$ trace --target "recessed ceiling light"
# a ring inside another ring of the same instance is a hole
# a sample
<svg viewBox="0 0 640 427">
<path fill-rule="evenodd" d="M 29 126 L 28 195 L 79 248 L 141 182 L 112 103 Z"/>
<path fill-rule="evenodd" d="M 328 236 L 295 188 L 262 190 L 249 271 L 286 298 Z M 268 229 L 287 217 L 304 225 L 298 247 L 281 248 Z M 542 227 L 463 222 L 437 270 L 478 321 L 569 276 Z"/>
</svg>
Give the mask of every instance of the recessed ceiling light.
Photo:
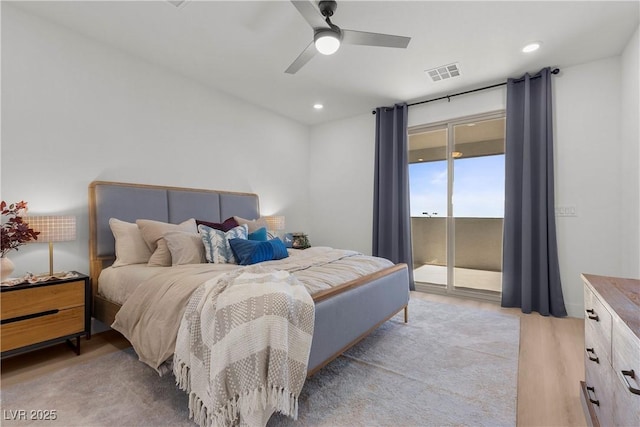
<svg viewBox="0 0 640 427">
<path fill-rule="evenodd" d="M 313 108 L 317 110 L 319 110 L 323 109 L 323 104 L 317 103 L 313 105 Z"/>
<path fill-rule="evenodd" d="M 522 48 L 522 52 L 527 53 L 533 52 L 539 49 L 542 43 L 540 42 L 533 42 L 528 44 Z"/>
</svg>

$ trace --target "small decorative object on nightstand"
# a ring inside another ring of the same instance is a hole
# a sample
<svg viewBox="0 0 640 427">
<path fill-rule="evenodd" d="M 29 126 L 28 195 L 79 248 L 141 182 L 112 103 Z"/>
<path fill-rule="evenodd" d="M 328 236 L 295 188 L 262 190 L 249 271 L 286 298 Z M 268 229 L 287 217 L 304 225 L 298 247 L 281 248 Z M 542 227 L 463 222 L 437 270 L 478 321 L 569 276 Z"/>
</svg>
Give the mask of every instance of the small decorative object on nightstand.
<svg viewBox="0 0 640 427">
<path fill-rule="evenodd" d="M 75 350 L 76 354 L 80 354 L 80 337 L 84 335 L 89 340 L 91 335 L 91 289 L 88 276 L 73 271 L 64 278 L 0 287 L 0 348 L 2 358 L 65 341 Z M 71 341 L 75 338 L 75 344 Z"/>
<path fill-rule="evenodd" d="M 37 240 L 39 232 L 32 229 L 23 217 L 27 210 L 27 202 L 22 201 L 15 203 L 7 204 L 3 199 L 0 203 L 0 211 L 4 221 L 1 226 L 0 265 L 0 280 L 5 280 L 10 276 L 14 269 L 14 265 L 12 261 L 7 258 L 7 254 L 13 250 L 17 251 L 19 247 L 33 240 Z"/>
<path fill-rule="evenodd" d="M 310 247 L 311 247 L 309 240 L 307 235 L 299 232 L 300 233 L 292 233 L 292 248 L 297 249 L 306 249 Z"/>
</svg>

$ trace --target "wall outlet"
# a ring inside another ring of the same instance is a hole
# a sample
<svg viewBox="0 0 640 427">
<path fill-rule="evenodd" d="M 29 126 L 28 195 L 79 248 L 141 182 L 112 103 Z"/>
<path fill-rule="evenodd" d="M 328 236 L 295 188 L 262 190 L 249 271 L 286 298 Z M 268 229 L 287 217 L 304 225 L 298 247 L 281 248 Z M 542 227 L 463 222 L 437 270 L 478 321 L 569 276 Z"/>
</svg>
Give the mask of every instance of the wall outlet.
<svg viewBox="0 0 640 427">
<path fill-rule="evenodd" d="M 577 213 L 576 206 L 574 205 L 565 205 L 563 206 L 556 206 L 555 211 L 555 215 L 558 217 L 577 217 Z"/>
</svg>

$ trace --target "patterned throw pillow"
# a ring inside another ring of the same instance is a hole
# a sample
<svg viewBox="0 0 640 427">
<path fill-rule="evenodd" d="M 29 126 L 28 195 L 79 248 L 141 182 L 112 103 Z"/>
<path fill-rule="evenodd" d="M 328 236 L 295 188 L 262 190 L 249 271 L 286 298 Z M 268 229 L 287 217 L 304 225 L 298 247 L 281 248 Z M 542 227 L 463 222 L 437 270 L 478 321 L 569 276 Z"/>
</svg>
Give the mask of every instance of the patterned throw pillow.
<svg viewBox="0 0 640 427">
<path fill-rule="evenodd" d="M 246 240 L 248 235 L 248 227 L 245 225 L 238 226 L 226 232 L 209 227 L 201 224 L 198 227 L 205 249 L 205 254 L 207 262 L 212 263 L 237 263 L 229 243 L 229 239 L 237 238 Z"/>
</svg>

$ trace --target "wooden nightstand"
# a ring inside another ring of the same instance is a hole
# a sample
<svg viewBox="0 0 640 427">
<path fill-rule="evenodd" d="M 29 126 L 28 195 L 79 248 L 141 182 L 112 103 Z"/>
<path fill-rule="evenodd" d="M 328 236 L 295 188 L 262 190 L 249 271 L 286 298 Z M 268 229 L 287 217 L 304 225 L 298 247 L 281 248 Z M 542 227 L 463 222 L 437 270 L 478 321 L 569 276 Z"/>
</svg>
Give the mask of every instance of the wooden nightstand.
<svg viewBox="0 0 640 427">
<path fill-rule="evenodd" d="M 76 353 L 80 355 L 80 337 L 84 335 L 89 340 L 91 335 L 91 289 L 88 276 L 76 272 L 77 277 L 30 284 L 24 284 L 0 288 L 0 349 L 2 358 L 65 341 L 72 346 Z M 75 338 L 75 346 L 71 340 Z"/>
</svg>

